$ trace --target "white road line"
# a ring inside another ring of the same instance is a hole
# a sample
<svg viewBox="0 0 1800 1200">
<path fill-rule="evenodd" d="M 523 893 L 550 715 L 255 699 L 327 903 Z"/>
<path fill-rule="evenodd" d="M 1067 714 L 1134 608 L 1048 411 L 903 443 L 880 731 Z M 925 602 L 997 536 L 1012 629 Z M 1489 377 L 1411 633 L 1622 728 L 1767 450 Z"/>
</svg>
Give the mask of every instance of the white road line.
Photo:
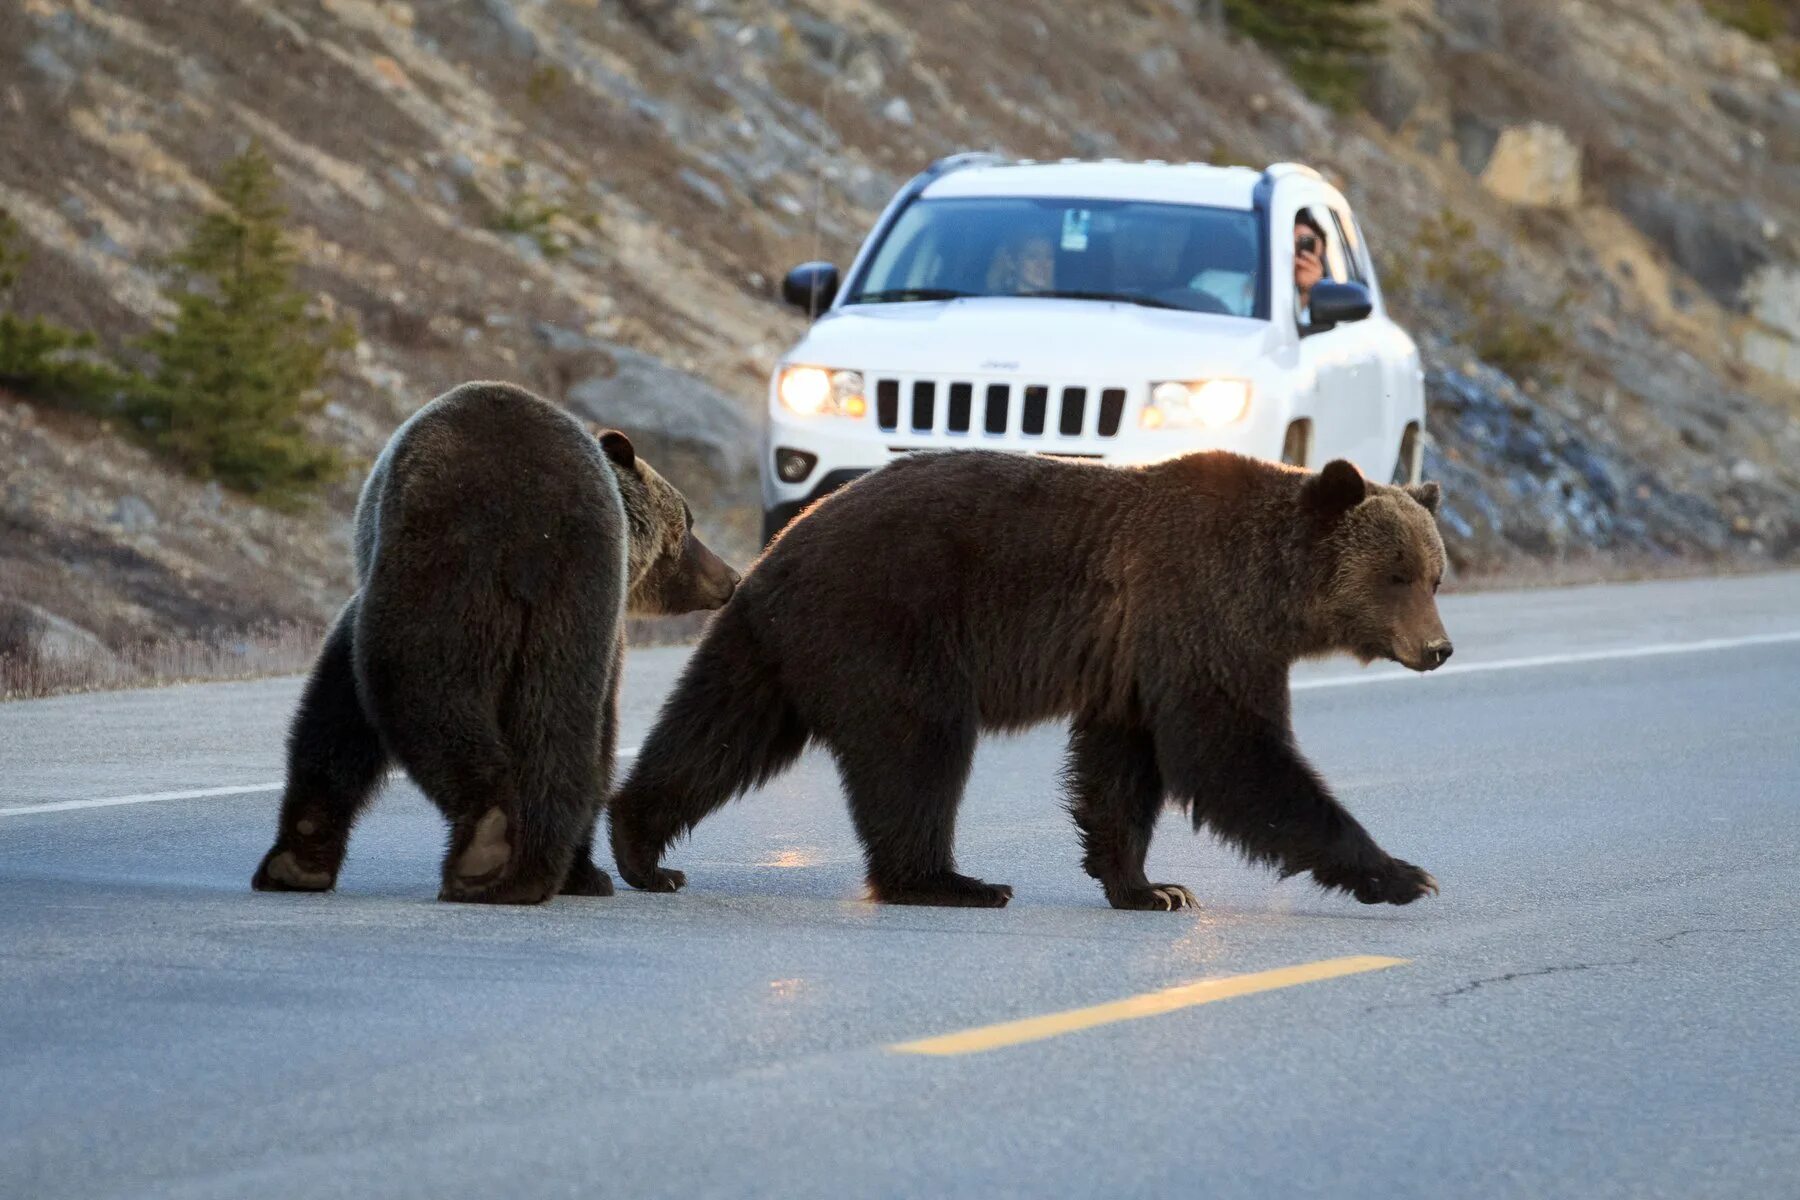
<svg viewBox="0 0 1800 1200">
<path fill-rule="evenodd" d="M 59 801 L 25 806 L 0 807 L 0 818 L 7 817 L 129 805 L 230 795 L 246 795 L 281 791 L 285 784 L 280 781 L 265 783 L 141 794 L 115 797 Z M 638 747 L 627 747 L 616 752 L 619 758 L 635 757 Z"/>
<path fill-rule="evenodd" d="M 1800 631 L 1612 648 L 1591 651 L 1541 655 L 1447 665 L 1430 674 L 1434 677 L 1528 669 L 1604 661 L 1637 659 L 1800 642 Z M 282 782 L 268 783 L 93 799 L 60 801 L 34 805 L 0 808 L 0 819 L 4 817 L 228 795 L 281 791 Z M 1421 678 L 1411 671 L 1391 670 L 1298 681 L 1290 685 L 1296 691 L 1365 685 Z M 620 758 L 636 757 L 639 747 L 628 747 L 617 751 Z"/>
<path fill-rule="evenodd" d="M 1446 665 L 1429 674 L 1433 677 L 1526 669 L 1603 661 L 1636 659 L 1724 650 L 1752 646 L 1800 642 L 1800 631 L 1615 648 Z M 1294 682 L 1291 690 L 1308 690 L 1398 681 L 1421 678 L 1418 673 L 1401 670 L 1389 670 L 1363 674 L 1338 676 Z"/>
<path fill-rule="evenodd" d="M 60 801 L 26 806 L 0 808 L 0 817 L 56 812 L 226 795 L 261 793 L 282 790 L 282 782 L 267 783 L 143 794 L 128 796 Z"/>
</svg>

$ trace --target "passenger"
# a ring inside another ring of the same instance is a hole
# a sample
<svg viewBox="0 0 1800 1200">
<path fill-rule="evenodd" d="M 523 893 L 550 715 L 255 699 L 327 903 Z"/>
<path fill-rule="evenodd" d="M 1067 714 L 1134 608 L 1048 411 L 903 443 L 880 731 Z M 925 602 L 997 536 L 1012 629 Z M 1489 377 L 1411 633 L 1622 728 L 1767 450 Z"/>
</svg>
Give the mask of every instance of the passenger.
<svg viewBox="0 0 1800 1200">
<path fill-rule="evenodd" d="M 1310 298 L 1313 287 L 1325 277 L 1325 250 L 1328 240 L 1324 229 L 1310 213 L 1303 209 L 1296 216 L 1294 228 L 1294 277 L 1297 295 L 1298 319 L 1302 326 L 1310 324 Z"/>
</svg>

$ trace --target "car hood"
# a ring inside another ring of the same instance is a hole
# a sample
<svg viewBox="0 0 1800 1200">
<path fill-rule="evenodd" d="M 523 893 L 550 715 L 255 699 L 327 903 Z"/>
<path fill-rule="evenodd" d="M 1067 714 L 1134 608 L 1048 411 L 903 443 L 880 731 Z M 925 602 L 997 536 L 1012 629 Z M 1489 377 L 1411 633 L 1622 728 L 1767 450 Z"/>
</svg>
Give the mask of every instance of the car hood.
<svg viewBox="0 0 1800 1200">
<path fill-rule="evenodd" d="M 1226 369 L 1241 370 L 1269 349 L 1274 329 L 1270 322 L 1109 302 L 1009 297 L 979 297 L 947 301 L 854 305 L 832 310 L 821 317 L 782 361 L 865 371 L 950 375 L 990 375 L 1130 379 L 1191 378 Z"/>
</svg>

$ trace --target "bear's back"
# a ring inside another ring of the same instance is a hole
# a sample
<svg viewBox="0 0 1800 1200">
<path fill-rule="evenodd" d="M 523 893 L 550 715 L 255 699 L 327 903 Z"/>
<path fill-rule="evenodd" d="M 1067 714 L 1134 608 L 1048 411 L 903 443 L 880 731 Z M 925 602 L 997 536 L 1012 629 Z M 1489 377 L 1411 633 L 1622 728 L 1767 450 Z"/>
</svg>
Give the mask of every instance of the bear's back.
<svg viewBox="0 0 1800 1200">
<path fill-rule="evenodd" d="M 619 487 L 595 439 L 575 419 L 524 389 L 501 383 L 466 383 L 430 401 L 398 428 L 380 455 L 362 489 L 355 520 L 355 559 L 359 586 L 367 582 L 379 554 L 391 553 L 402 540 L 412 555 L 437 554 L 471 569 L 519 569 L 517 559 L 573 542 L 604 542 L 623 559 L 627 536 Z"/>
</svg>

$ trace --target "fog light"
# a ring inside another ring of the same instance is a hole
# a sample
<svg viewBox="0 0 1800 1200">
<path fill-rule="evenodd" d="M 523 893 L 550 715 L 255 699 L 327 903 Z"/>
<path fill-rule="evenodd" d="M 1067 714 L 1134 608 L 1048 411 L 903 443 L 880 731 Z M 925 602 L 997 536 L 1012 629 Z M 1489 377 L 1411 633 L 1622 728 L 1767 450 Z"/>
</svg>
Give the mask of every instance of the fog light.
<svg viewBox="0 0 1800 1200">
<path fill-rule="evenodd" d="M 786 483 L 799 483 L 806 479 L 816 464 L 817 459 L 815 455 L 803 451 L 786 448 L 776 450 L 776 467 L 779 478 Z"/>
</svg>

